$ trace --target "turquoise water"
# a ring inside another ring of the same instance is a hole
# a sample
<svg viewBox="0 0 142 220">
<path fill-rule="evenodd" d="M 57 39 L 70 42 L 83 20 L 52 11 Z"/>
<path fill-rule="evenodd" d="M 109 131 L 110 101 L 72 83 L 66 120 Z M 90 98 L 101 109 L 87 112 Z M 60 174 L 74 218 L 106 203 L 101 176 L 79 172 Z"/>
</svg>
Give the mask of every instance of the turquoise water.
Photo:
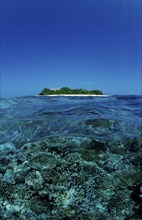
<svg viewBox="0 0 142 220">
<path fill-rule="evenodd" d="M 0 111 L 1 116 L 0 125 L 0 219 L 5 220 L 68 220 L 140 220 L 142 216 L 142 96 L 121 96 L 99 97 L 54 97 L 30 96 L 28 97 L 6 98 L 1 98 Z"/>
</svg>

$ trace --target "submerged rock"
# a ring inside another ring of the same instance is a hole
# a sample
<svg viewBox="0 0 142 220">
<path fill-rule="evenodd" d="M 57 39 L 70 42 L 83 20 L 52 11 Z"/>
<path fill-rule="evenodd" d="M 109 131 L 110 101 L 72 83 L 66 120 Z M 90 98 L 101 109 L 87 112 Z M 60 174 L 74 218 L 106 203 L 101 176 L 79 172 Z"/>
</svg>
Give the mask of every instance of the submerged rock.
<svg viewBox="0 0 142 220">
<path fill-rule="evenodd" d="M 101 118 L 102 119 L 89 119 L 85 121 L 86 126 L 87 125 L 90 125 L 94 127 L 101 127 L 99 126 L 106 127 L 107 128 L 111 126 L 111 124 L 110 120 Z"/>
<path fill-rule="evenodd" d="M 53 154 L 45 153 L 38 153 L 38 154 L 34 156 L 29 159 L 29 166 L 34 169 L 37 170 L 42 170 L 43 168 L 47 168 L 52 169 L 56 167 L 57 163 L 57 159 Z"/>
<path fill-rule="evenodd" d="M 2 143 L 4 144 L 0 144 L 0 159 L 5 157 L 6 155 L 10 153 L 14 153 L 16 149 L 14 144 L 12 143 Z"/>
<path fill-rule="evenodd" d="M 123 130 L 124 122 L 122 122 L 119 120 L 113 120 L 102 118 L 98 119 L 89 119 L 84 122 L 84 124 L 85 124 L 91 133 L 91 131 L 95 134 L 93 135 L 98 135 L 98 136 L 102 135 L 107 137 L 108 136 L 113 132 L 114 132 L 114 133 L 119 135 L 119 131 L 122 130 Z"/>
</svg>

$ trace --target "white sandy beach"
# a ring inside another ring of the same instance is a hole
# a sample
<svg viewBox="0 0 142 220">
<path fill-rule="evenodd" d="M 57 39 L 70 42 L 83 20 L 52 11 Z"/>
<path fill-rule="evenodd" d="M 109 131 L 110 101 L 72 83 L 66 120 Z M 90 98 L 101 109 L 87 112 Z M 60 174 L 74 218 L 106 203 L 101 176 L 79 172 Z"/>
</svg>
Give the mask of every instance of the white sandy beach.
<svg viewBox="0 0 142 220">
<path fill-rule="evenodd" d="M 82 96 L 85 97 L 91 97 L 89 96 L 98 97 L 107 97 L 110 95 L 99 95 L 93 94 L 95 95 L 87 94 L 57 94 L 53 95 L 35 95 L 38 96 L 46 96 L 53 97 L 58 96 L 62 96 L 75 97 L 79 97 L 77 96 L 82 97 Z"/>
</svg>

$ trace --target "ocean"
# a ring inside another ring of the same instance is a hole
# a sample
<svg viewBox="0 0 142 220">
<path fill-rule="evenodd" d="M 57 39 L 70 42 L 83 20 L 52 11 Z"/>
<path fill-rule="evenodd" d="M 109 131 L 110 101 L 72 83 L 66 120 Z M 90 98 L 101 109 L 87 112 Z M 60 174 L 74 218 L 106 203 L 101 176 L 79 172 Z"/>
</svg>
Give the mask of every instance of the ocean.
<svg viewBox="0 0 142 220">
<path fill-rule="evenodd" d="M 26 96 L 28 97 L 4 98 L 0 98 L 0 112 L 1 116 L 0 125 L 0 218 L 6 220 L 12 219 L 22 220 L 26 219 L 33 220 L 64 219 L 100 220 L 104 219 L 113 220 L 125 220 L 142 219 L 142 96 L 119 96 L 97 97 L 57 97 L 35 96 Z"/>
</svg>

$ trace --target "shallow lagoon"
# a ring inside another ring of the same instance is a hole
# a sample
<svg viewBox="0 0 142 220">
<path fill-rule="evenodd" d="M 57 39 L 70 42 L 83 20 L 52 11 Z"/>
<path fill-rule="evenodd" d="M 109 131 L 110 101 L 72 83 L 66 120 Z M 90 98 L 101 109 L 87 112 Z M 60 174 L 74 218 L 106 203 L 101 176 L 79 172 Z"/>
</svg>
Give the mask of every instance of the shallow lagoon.
<svg viewBox="0 0 142 220">
<path fill-rule="evenodd" d="M 101 219 L 141 219 L 142 202 L 140 197 L 142 189 L 142 138 L 141 134 L 142 128 L 142 96 L 121 96 L 99 97 L 41 97 L 31 96 L 25 97 L 1 99 L 1 103 L 0 156 L 0 191 L 1 195 L 0 204 L 0 213 L 1 219 L 88 219 L 92 220 Z"/>
</svg>

